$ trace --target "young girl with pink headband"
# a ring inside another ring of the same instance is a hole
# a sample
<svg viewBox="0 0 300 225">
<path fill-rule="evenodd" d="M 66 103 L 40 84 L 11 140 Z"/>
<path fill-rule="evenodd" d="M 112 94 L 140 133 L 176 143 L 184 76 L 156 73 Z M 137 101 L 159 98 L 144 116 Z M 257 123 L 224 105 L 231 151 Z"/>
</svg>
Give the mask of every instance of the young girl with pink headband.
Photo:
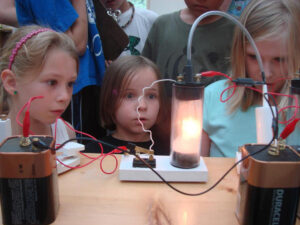
<svg viewBox="0 0 300 225">
<path fill-rule="evenodd" d="M 23 121 L 24 113 L 19 113 L 22 107 L 32 98 L 36 98 L 31 104 L 29 109 L 30 117 L 30 129 L 31 133 L 41 135 L 54 135 L 55 131 L 54 124 L 56 120 L 66 109 L 71 99 L 74 81 L 76 81 L 78 70 L 78 56 L 73 40 L 65 34 L 54 31 L 50 29 L 37 26 L 25 26 L 16 30 L 11 36 L 5 44 L 1 52 L 0 65 L 1 80 L 0 81 L 0 114 L 7 114 L 11 121 L 12 135 L 17 135 L 22 134 L 22 127 L 15 121 L 18 115 L 19 121 Z M 65 140 L 74 136 L 74 132 L 69 129 L 61 120 L 58 120 L 56 136 Z"/>
</svg>

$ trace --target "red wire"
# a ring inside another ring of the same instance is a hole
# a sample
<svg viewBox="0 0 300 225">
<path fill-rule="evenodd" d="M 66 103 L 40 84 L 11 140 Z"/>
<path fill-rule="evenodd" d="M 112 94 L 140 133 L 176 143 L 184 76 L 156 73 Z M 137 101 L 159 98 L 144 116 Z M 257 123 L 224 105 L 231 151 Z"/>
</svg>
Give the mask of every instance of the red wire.
<svg viewBox="0 0 300 225">
<path fill-rule="evenodd" d="M 280 136 L 286 138 L 290 133 L 294 131 L 296 125 L 299 120 L 296 116 L 297 115 L 297 111 L 295 110 L 292 117 L 285 121 L 279 121 L 279 123 L 284 124 L 288 124 L 282 132 Z M 235 82 L 233 85 L 226 88 L 222 91 L 220 97 L 220 101 L 224 103 L 226 102 L 235 94 L 237 86 Z M 281 108 L 278 112 L 278 114 L 282 113 L 285 109 L 292 108 L 299 109 L 298 103 L 298 99 L 291 95 L 281 94 L 283 93 L 268 92 L 268 94 L 275 96 L 281 96 L 285 97 L 294 98 L 295 104 L 296 105 Z M 220 75 L 225 77 L 231 81 L 233 81 L 231 77 L 223 73 L 214 71 L 207 71 L 200 74 L 203 76 L 209 77 L 213 76 Z M 230 95 L 224 101 L 223 98 L 223 94 L 231 89 L 231 88 L 235 88 L 234 89 Z M 246 86 L 244 87 L 260 93 L 262 94 L 262 91 L 258 89 L 253 87 Z M 284 77 L 277 79 L 275 82 L 288 79 L 285 77 Z"/>
<path fill-rule="evenodd" d="M 280 93 L 273 92 L 269 92 L 267 93 L 273 96 L 279 96 L 293 98 L 295 101 L 296 105 L 298 105 L 298 99 L 291 95 L 288 95 Z M 288 123 L 296 117 L 296 110 L 293 115 L 289 120 L 285 121 L 280 121 L 279 119 L 279 122 L 280 124 L 284 124 Z M 283 110 L 287 110 L 285 109 L 293 107 L 297 108 L 297 106 L 286 106 L 288 107 L 284 107 L 279 110 L 278 113 L 279 114 L 283 112 Z M 252 87 L 246 86 L 246 88 L 253 90 L 262 94 L 262 91 L 258 89 Z"/>
<path fill-rule="evenodd" d="M 294 131 L 295 127 L 300 119 L 298 118 L 295 119 L 290 123 L 286 126 L 280 135 L 281 138 L 284 139 L 285 139 Z"/>
<path fill-rule="evenodd" d="M 118 166 L 118 161 L 115 155 L 113 155 L 111 154 L 117 153 L 121 153 L 121 151 L 116 149 L 115 149 L 110 152 L 106 154 L 101 158 L 100 163 L 100 169 L 103 173 L 108 174 L 112 174 L 117 170 Z M 105 172 L 102 166 L 103 160 L 108 156 L 113 156 L 115 158 L 116 164 L 115 168 L 110 172 Z M 117 148 L 123 148 L 125 151 L 126 147 L 124 146 L 120 146 Z"/>
<path fill-rule="evenodd" d="M 27 105 L 28 103 L 27 101 L 22 107 L 17 114 L 16 119 L 17 124 L 21 127 L 23 127 L 23 125 L 19 120 L 20 115 L 21 113 Z"/>
<path fill-rule="evenodd" d="M 73 169 L 82 168 L 90 164 L 95 161 L 101 157 L 101 155 L 98 156 L 94 158 L 90 161 L 87 163 L 83 165 L 73 167 L 65 164 L 60 160 L 58 159 L 60 158 L 56 158 L 56 160 L 64 166 L 68 168 Z"/>
<path fill-rule="evenodd" d="M 29 135 L 30 130 L 29 132 L 30 124 L 30 114 L 28 110 L 25 112 L 25 115 L 23 121 L 23 137 L 28 137 Z"/>
<path fill-rule="evenodd" d="M 297 111 L 295 110 L 292 117 L 288 120 L 284 121 L 277 121 L 281 124 L 287 124 L 287 125 L 281 133 L 280 136 L 283 139 L 287 138 L 294 130 L 296 125 L 299 120 L 297 117 L 296 119 Z M 275 96 L 281 96 L 286 97 L 293 98 L 295 102 L 295 106 L 289 106 L 281 108 L 278 112 L 279 115 L 281 113 L 288 108 L 299 108 L 298 105 L 298 99 L 295 97 L 291 95 L 281 94 L 283 93 L 268 92 L 268 94 Z M 260 93 L 262 93 L 262 91 L 258 89 L 251 87 L 246 87 Z"/>
<path fill-rule="evenodd" d="M 234 83 L 234 85 L 230 86 L 223 90 L 220 96 L 220 101 L 223 103 L 227 102 L 231 97 L 235 94 L 237 85 Z M 234 89 L 231 94 L 232 95 L 228 96 L 224 101 L 223 98 L 223 94 L 230 89 L 233 88 L 234 88 Z"/>
<path fill-rule="evenodd" d="M 100 147 L 101 151 L 100 155 L 96 157 L 91 157 L 85 154 L 80 152 L 82 155 L 90 159 L 91 159 L 91 161 L 85 164 L 80 166 L 72 167 L 67 165 L 62 162 L 57 157 L 57 161 L 67 168 L 75 169 L 76 168 L 82 168 L 90 164 L 101 157 L 103 158 L 100 161 L 100 167 L 101 171 L 105 174 L 111 174 L 115 172 L 117 170 L 118 166 L 118 161 L 115 155 L 112 154 L 117 153 L 121 153 L 121 151 L 116 149 L 106 154 L 103 153 L 103 147 L 101 143 L 98 143 Z M 21 126 L 23 129 L 23 136 L 26 137 L 33 133 L 30 129 L 30 114 L 29 110 L 32 102 L 33 101 L 37 99 L 43 98 L 43 96 L 36 96 L 30 98 L 29 101 L 24 104 L 17 114 L 16 119 L 17 124 Z M 107 172 L 103 169 L 102 164 L 103 161 L 106 156 L 112 156 L 116 161 L 116 165 L 114 169 L 110 172 Z M 86 133 L 79 131 L 76 130 L 61 118 L 58 117 L 56 120 L 55 125 L 54 140 L 56 140 L 57 130 L 57 123 L 58 119 L 61 119 L 67 127 L 77 133 L 79 133 L 89 137 L 95 140 L 98 140 L 94 137 Z M 26 106 L 26 110 L 24 118 L 22 124 L 19 120 L 20 115 L 24 110 Z M 122 147 L 126 149 L 126 147 L 122 146 L 120 147 Z"/>
<path fill-rule="evenodd" d="M 108 153 L 104 154 L 103 151 L 103 147 L 101 143 L 98 143 L 101 149 L 101 151 L 100 155 L 96 157 L 92 157 L 80 152 L 80 154 L 92 160 L 88 163 L 84 165 L 77 167 L 72 167 L 66 166 L 69 168 L 75 169 L 76 168 L 81 168 L 88 165 L 101 157 L 103 158 L 100 161 L 100 170 L 105 174 L 111 174 L 115 172 L 117 170 L 118 166 L 118 161 L 115 155 L 112 154 L 117 153 L 121 153 L 121 151 L 116 149 L 115 149 Z M 115 167 L 111 172 L 107 172 L 103 169 L 102 165 L 103 161 L 106 156 L 111 156 L 115 159 L 116 163 Z M 65 121 L 61 118 L 58 118 L 62 120 L 67 127 L 77 133 L 79 133 L 89 137 L 93 139 L 93 140 L 97 140 L 96 138 L 89 134 L 79 131 L 76 130 Z M 58 162 L 61 162 L 59 159 Z M 56 130 L 55 133 L 56 135 Z M 63 165 L 65 166 L 64 163 Z M 56 126 L 55 127 L 56 129 Z M 123 147 L 124 149 L 124 146 Z M 125 148 L 126 150 L 126 147 Z"/>
<path fill-rule="evenodd" d="M 201 75 L 206 77 L 210 77 L 218 75 L 223 76 L 230 80 L 231 82 L 232 80 L 232 78 L 226 74 L 220 72 L 214 71 L 208 71 L 204 72 L 201 72 Z"/>
<path fill-rule="evenodd" d="M 38 99 L 43 98 L 43 96 L 34 96 L 36 97 L 31 97 L 22 107 L 17 114 L 16 119 L 17 124 L 21 126 L 23 129 L 23 136 L 28 138 L 29 134 L 33 134 L 32 130 L 31 132 L 30 129 L 30 113 L 29 111 L 32 101 Z M 19 120 L 20 115 L 25 108 L 26 107 L 27 107 L 23 121 L 23 125 Z"/>
<path fill-rule="evenodd" d="M 299 110 L 300 108 L 299 106 L 296 106 L 296 103 L 295 105 L 289 106 L 284 107 L 279 110 L 279 113 L 281 113 L 281 112 L 290 108 L 295 108 L 295 110 L 292 116 L 286 121 L 283 123 L 289 123 L 296 118 L 297 114 L 297 110 Z"/>
</svg>

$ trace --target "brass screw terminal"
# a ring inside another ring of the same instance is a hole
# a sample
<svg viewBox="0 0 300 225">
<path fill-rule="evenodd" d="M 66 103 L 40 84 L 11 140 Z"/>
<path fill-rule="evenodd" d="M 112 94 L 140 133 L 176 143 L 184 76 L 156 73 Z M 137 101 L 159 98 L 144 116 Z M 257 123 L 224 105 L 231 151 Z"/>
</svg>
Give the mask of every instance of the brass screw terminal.
<svg viewBox="0 0 300 225">
<path fill-rule="evenodd" d="M 20 144 L 21 147 L 25 147 L 30 145 L 31 143 L 31 141 L 29 137 L 21 137 Z"/>
<path fill-rule="evenodd" d="M 150 150 L 137 146 L 136 145 L 135 150 L 136 154 L 145 153 L 143 154 L 148 154 L 149 156 L 149 160 L 154 160 L 154 150 Z"/>
<path fill-rule="evenodd" d="M 182 75 L 178 75 L 177 78 L 178 83 L 179 82 L 183 82 L 184 76 Z"/>
<path fill-rule="evenodd" d="M 273 143 L 269 148 L 268 150 L 268 154 L 275 156 L 278 156 L 280 154 L 279 149 L 279 147 L 274 145 Z"/>
<path fill-rule="evenodd" d="M 4 120 L 8 117 L 7 116 L 6 114 L 0 114 L 0 120 Z"/>
<path fill-rule="evenodd" d="M 197 73 L 194 77 L 194 81 L 198 83 L 201 81 L 202 74 L 201 73 Z"/>
<path fill-rule="evenodd" d="M 268 154 L 275 156 L 280 155 L 280 151 L 281 151 L 285 150 L 286 146 L 285 140 L 281 138 L 280 137 L 277 141 L 277 142 L 276 144 L 276 140 L 272 143 L 268 150 Z"/>
<path fill-rule="evenodd" d="M 279 138 L 278 143 L 278 147 L 280 151 L 281 151 L 286 149 L 286 143 L 285 139 Z"/>
<path fill-rule="evenodd" d="M 32 146 L 32 150 L 36 152 L 40 150 L 33 144 Z M 39 138 L 35 137 L 32 139 L 32 143 L 39 142 Z"/>
</svg>

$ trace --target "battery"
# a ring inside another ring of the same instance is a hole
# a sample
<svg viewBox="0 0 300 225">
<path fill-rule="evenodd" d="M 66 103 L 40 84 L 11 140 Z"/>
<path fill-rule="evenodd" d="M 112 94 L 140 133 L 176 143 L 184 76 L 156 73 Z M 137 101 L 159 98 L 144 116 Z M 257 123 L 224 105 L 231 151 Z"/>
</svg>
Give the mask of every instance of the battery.
<svg viewBox="0 0 300 225">
<path fill-rule="evenodd" d="M 55 151 L 48 149 L 38 149 L 30 143 L 28 146 L 20 146 L 20 141 L 22 137 L 18 136 L 14 136 L 6 139 L 0 146 L 0 196 L 2 215 L 2 220 L 3 224 L 49 224 L 54 221 L 58 212 L 59 205 L 58 190 Z M 53 138 L 49 136 L 31 136 L 29 140 L 39 140 L 47 146 L 53 146 Z"/>
<path fill-rule="evenodd" d="M 300 189 L 300 157 L 297 151 L 286 145 L 285 150 L 281 150 L 279 155 L 275 156 L 268 153 L 268 149 L 249 157 L 243 161 L 241 165 L 239 186 L 238 193 L 238 201 L 236 214 L 240 224 L 245 225 L 294 225 L 296 220 Z M 242 157 L 243 157 L 256 152 L 266 146 L 263 145 L 255 144 L 246 144 L 241 149 Z"/>
</svg>

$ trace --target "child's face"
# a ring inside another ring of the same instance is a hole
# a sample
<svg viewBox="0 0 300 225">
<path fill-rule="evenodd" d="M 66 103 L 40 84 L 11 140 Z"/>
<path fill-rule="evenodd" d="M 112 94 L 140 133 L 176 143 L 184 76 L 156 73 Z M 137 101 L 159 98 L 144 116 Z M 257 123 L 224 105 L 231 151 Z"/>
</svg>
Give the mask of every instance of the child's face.
<svg viewBox="0 0 300 225">
<path fill-rule="evenodd" d="M 215 10 L 219 10 L 219 9 L 222 4 L 224 0 L 185 0 L 185 2 L 188 8 L 193 11 L 197 11 L 199 15 L 200 15 L 208 11 Z"/>
<path fill-rule="evenodd" d="M 142 94 L 142 90 L 143 88 L 151 85 L 153 81 L 157 80 L 157 76 L 151 68 L 145 68 L 137 71 L 133 76 L 128 86 L 125 91 L 123 96 L 121 96 L 121 102 L 115 113 L 116 133 L 124 138 L 128 140 L 136 140 L 136 137 L 140 135 L 149 135 L 143 131 L 141 125 L 138 120 L 137 108 L 138 104 L 138 99 Z M 140 114 L 140 120 L 143 122 L 145 129 L 150 129 L 156 122 L 159 111 L 159 88 L 157 84 L 152 87 L 153 88 L 145 90 L 145 95 L 141 102 L 139 110 Z"/>
<path fill-rule="evenodd" d="M 262 59 L 264 69 L 266 78 L 266 81 L 268 85 L 268 91 L 279 92 L 283 86 L 288 75 L 288 64 L 287 66 L 288 58 L 288 52 L 287 47 L 282 45 L 282 38 L 275 38 L 277 39 L 264 40 L 255 42 Z M 262 81 L 260 69 L 253 49 L 249 43 L 246 48 L 246 71 L 248 76 L 257 81 Z"/>
<path fill-rule="evenodd" d="M 53 49 L 48 52 L 45 61 L 45 63 L 41 70 L 33 70 L 25 73 L 22 78 L 17 78 L 17 86 L 18 94 L 14 96 L 17 108 L 20 109 L 31 97 L 38 96 L 44 96 L 44 98 L 34 100 L 31 105 L 30 109 L 31 121 L 44 124 L 51 124 L 64 112 L 68 105 L 72 96 L 73 84 L 77 77 L 76 60 L 72 58 L 69 54 L 61 50 Z"/>
</svg>

